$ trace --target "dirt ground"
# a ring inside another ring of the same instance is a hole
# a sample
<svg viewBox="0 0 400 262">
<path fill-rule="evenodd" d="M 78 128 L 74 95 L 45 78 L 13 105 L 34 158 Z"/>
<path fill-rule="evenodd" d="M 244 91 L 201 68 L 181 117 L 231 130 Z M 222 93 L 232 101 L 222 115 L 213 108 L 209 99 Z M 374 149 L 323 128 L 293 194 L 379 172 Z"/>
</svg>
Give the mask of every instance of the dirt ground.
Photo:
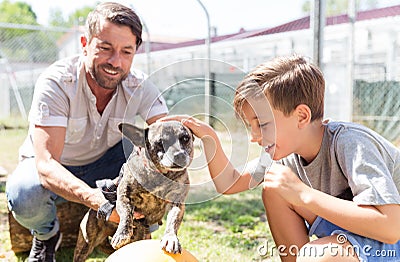
<svg viewBox="0 0 400 262">
<path fill-rule="evenodd" d="M 9 237 L 8 214 L 7 206 L 6 201 L 6 196 L 4 192 L 4 190 L 1 190 L 0 193 L 0 260 L 1 262 L 10 261 L 16 261 L 14 253 L 11 250 L 11 246 Z M 0 175 L 0 189 L 4 189 L 7 177 L 7 176 L 2 175 L 1 177 Z"/>
</svg>

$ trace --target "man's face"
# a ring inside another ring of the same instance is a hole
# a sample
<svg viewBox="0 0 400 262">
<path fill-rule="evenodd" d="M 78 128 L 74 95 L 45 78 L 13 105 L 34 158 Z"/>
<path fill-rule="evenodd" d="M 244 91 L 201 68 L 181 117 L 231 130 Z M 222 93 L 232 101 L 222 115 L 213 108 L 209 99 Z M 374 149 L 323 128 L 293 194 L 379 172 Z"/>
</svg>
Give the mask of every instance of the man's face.
<svg viewBox="0 0 400 262">
<path fill-rule="evenodd" d="M 101 87 L 107 89 L 115 89 L 128 75 L 136 50 L 136 36 L 133 34 L 128 26 L 120 26 L 104 20 L 101 23 L 101 29 L 99 34 L 94 36 L 89 43 L 86 38 L 82 39 L 83 50 L 87 58 L 85 66 L 92 79 Z"/>
<path fill-rule="evenodd" d="M 294 152 L 295 148 L 295 144 L 292 144 L 296 137 L 297 123 L 296 117 L 291 116 L 285 116 L 281 111 L 271 108 L 267 100 L 262 99 L 260 100 L 248 99 L 248 102 L 245 103 L 242 110 L 251 129 L 251 142 L 256 142 L 261 146 L 265 147 L 266 152 L 269 153 L 274 160 L 278 160 Z"/>
</svg>

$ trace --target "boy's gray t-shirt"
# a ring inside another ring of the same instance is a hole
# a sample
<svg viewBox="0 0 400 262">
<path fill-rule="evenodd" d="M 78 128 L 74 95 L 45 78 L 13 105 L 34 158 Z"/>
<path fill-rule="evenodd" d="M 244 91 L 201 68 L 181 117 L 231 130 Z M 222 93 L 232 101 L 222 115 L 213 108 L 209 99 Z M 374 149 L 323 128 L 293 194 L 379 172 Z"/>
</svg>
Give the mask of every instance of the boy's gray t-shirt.
<svg viewBox="0 0 400 262">
<path fill-rule="evenodd" d="M 281 160 L 283 164 L 291 168 L 300 178 L 305 183 L 313 188 L 331 195 L 346 199 L 351 200 L 360 205 L 369 205 L 400 204 L 400 150 L 381 136 L 373 131 L 365 127 L 354 123 L 338 122 L 327 122 L 322 143 L 319 153 L 311 163 L 306 163 L 302 157 L 296 154 L 293 154 Z"/>
</svg>

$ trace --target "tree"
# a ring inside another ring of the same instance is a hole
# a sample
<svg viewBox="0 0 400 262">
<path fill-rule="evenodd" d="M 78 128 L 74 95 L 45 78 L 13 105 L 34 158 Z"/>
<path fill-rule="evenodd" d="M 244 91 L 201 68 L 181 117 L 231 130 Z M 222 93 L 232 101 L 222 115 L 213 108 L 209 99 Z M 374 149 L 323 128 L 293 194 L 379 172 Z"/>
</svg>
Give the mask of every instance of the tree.
<svg viewBox="0 0 400 262">
<path fill-rule="evenodd" d="M 59 8 L 51 8 L 49 11 L 49 20 L 48 22 L 50 26 L 59 27 L 69 27 L 67 21 L 64 19 L 62 10 Z"/>
<path fill-rule="evenodd" d="M 0 29 L 0 41 L 1 53 L 9 59 L 9 61 L 28 62 L 49 62 L 54 61 L 57 56 L 57 48 L 55 38 L 47 32 L 29 29 L 28 25 L 39 25 L 37 22 L 37 17 L 29 4 L 22 2 L 16 2 L 12 3 L 8 0 L 0 1 L 0 22 L 13 24 L 10 26 L 5 26 Z"/>
<path fill-rule="evenodd" d="M 37 17 L 35 13 L 33 12 L 32 8 L 29 4 L 22 2 L 16 2 L 12 3 L 8 0 L 5 0 L 0 3 L 0 22 L 12 23 L 21 24 L 37 25 L 37 20 L 36 22 Z"/>
<path fill-rule="evenodd" d="M 12 3 L 8 0 L 3 0 L 5 1 L 0 2 L 0 22 L 18 24 L 38 25 L 37 21 L 37 17 L 29 4 L 22 2 L 16 2 Z M 0 41 L 2 41 L 19 36 L 21 36 L 28 33 L 30 31 L 25 29 L 20 29 L 8 28 L 0 30 Z"/>
<path fill-rule="evenodd" d="M 76 10 L 71 14 L 68 17 L 68 19 L 64 19 L 63 13 L 60 8 L 51 9 L 50 12 L 49 21 L 48 21 L 50 25 L 60 27 L 65 27 L 70 28 L 79 25 L 83 25 L 87 16 L 95 7 L 96 6 L 86 6 Z"/>
<path fill-rule="evenodd" d="M 78 9 L 69 16 L 68 20 L 68 24 L 72 26 L 75 25 L 80 25 L 84 24 L 85 21 L 87 16 L 95 7 L 96 6 L 86 6 L 79 9 Z"/>
<path fill-rule="evenodd" d="M 337 15 L 344 14 L 347 12 L 348 6 L 348 1 L 350 0 L 327 0 L 326 3 L 325 10 L 325 14 L 327 17 Z M 371 9 L 376 8 L 379 4 L 379 0 L 356 0 L 356 3 L 358 7 L 357 9 Z M 311 1 L 315 1 L 313 0 L 309 0 L 305 1 L 302 7 L 302 11 L 306 14 L 310 13 L 311 7 Z"/>
</svg>

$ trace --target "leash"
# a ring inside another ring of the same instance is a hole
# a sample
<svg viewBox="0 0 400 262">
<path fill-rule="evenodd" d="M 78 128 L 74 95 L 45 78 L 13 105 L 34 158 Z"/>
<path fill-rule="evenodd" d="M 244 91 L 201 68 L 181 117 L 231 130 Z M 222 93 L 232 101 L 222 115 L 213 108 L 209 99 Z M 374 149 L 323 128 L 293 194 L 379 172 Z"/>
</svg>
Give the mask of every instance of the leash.
<svg viewBox="0 0 400 262">
<path fill-rule="evenodd" d="M 117 195 L 117 188 L 123 176 L 123 172 L 124 164 L 121 168 L 116 185 L 112 179 L 108 179 L 98 180 L 96 182 L 96 186 L 100 189 L 107 201 L 107 202 L 100 206 L 98 210 L 97 211 L 97 219 L 103 219 L 104 221 L 108 221 L 111 214 L 116 205 Z"/>
<path fill-rule="evenodd" d="M 108 222 L 110 216 L 116 205 L 117 195 L 117 188 L 123 176 L 125 164 L 123 164 L 119 173 L 118 179 L 115 184 L 112 179 L 104 179 L 96 181 L 96 187 L 100 189 L 105 198 L 106 198 L 107 202 L 100 206 L 97 212 L 97 219 L 101 219 Z M 146 154 L 144 153 L 141 147 L 137 147 L 135 152 L 138 155 Z M 147 162 L 146 157 L 142 157 L 145 166 L 149 166 L 149 163 Z"/>
</svg>

